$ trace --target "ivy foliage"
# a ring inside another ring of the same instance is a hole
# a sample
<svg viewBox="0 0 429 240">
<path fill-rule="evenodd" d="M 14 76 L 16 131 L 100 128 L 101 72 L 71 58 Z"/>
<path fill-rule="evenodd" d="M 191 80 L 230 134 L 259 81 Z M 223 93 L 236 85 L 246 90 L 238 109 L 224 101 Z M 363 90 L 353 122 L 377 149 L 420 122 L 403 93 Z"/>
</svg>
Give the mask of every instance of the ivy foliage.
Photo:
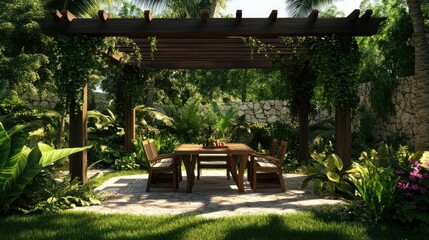
<svg viewBox="0 0 429 240">
<path fill-rule="evenodd" d="M 288 83 L 286 88 L 288 92 L 291 113 L 296 116 L 299 113 L 300 107 L 310 108 L 310 101 L 313 99 L 316 82 L 316 77 L 313 70 L 310 67 L 310 61 L 311 59 L 307 49 L 313 45 L 314 43 L 312 38 L 288 37 L 290 38 L 282 38 L 282 44 L 292 47 L 295 54 L 287 55 L 274 60 L 275 65 L 280 69 L 282 74 Z"/>
<path fill-rule="evenodd" d="M 102 78 L 99 73 L 102 63 L 101 59 L 104 43 L 103 45 L 103 40 L 104 39 L 84 36 L 75 37 L 59 36 L 56 39 L 56 47 L 57 65 L 58 69 L 55 76 L 55 80 L 59 95 L 64 97 L 66 105 L 75 104 L 75 109 L 69 109 L 73 111 L 80 109 L 82 105 L 82 95 L 84 87 L 87 84 L 91 87 L 95 86 Z"/>
<path fill-rule="evenodd" d="M 327 102 L 328 106 L 334 107 L 339 106 L 349 106 L 353 108 L 357 105 L 358 101 L 357 89 L 359 84 L 358 73 L 360 57 L 360 53 L 356 41 L 352 38 L 348 39 L 340 36 L 333 35 L 331 36 L 319 37 L 311 50 L 311 57 L 310 66 L 315 71 L 317 79 L 322 85 L 324 89 L 323 93 Z"/>
</svg>

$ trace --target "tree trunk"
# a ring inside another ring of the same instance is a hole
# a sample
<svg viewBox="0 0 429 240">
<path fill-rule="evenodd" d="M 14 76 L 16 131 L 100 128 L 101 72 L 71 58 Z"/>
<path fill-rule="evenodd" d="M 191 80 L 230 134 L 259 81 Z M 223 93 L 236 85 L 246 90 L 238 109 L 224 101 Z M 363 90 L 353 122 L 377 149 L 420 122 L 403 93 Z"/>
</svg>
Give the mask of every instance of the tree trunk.
<svg viewBox="0 0 429 240">
<path fill-rule="evenodd" d="M 415 74 L 417 82 L 416 95 L 416 113 L 415 117 L 416 121 L 415 138 L 415 147 L 419 150 L 429 148 L 429 136 L 428 132 L 429 128 L 429 47 L 428 40 L 426 36 L 423 16 L 421 8 L 421 0 L 407 0 L 409 11 L 412 21 L 414 32 L 413 40 L 414 38 L 415 58 Z"/>
</svg>

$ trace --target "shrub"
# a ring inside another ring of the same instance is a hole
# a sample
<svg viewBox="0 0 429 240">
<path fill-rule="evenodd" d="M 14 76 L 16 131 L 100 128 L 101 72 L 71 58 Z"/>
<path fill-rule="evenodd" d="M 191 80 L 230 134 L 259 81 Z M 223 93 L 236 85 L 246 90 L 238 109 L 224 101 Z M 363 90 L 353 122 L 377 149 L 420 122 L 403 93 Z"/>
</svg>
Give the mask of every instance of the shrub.
<svg viewBox="0 0 429 240">
<path fill-rule="evenodd" d="M 397 185 L 398 191 L 398 200 L 396 204 L 396 218 L 403 222 L 417 225 L 426 226 L 429 224 L 429 152 L 420 153 L 415 154 L 402 168 L 397 168 L 396 173 L 401 177 Z"/>
<path fill-rule="evenodd" d="M 353 183 L 358 191 L 359 195 L 357 196 L 358 200 L 362 199 L 366 207 L 371 213 L 375 221 L 378 221 L 390 214 L 396 199 L 396 185 L 398 181 L 398 177 L 394 173 L 394 169 L 391 167 L 385 167 L 377 166 L 373 162 L 378 160 L 377 155 L 373 153 L 369 159 L 367 152 L 363 152 L 361 157 L 362 163 L 354 162 L 352 169 L 347 171 L 348 175 L 347 176 Z M 372 152 L 376 154 L 376 151 Z"/>
<path fill-rule="evenodd" d="M 303 181 L 302 188 L 306 188 L 309 182 L 314 181 L 313 190 L 316 194 L 328 194 L 332 197 L 339 194 L 343 194 L 352 195 L 353 189 L 352 187 L 345 177 L 345 173 L 343 170 L 343 163 L 341 159 L 336 155 L 332 154 L 327 157 L 324 153 L 313 153 L 311 156 L 314 161 L 307 169 L 307 178 Z"/>
<path fill-rule="evenodd" d="M 140 168 L 139 164 L 136 163 L 136 157 L 133 155 L 125 155 L 127 156 L 123 156 L 115 160 L 114 164 L 111 167 L 116 170 L 135 170 Z"/>
</svg>

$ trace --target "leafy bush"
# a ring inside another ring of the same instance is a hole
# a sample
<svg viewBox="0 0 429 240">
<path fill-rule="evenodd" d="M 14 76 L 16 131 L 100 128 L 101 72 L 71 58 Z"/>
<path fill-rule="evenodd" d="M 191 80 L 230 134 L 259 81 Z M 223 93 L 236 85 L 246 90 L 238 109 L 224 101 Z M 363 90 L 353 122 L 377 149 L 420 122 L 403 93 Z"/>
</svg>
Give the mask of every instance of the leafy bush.
<svg viewBox="0 0 429 240">
<path fill-rule="evenodd" d="M 88 153 L 88 163 L 91 164 L 101 162 L 105 165 L 110 165 L 114 159 L 119 158 L 125 154 L 123 134 L 124 136 L 124 129 L 119 123 L 114 113 L 106 108 L 107 114 L 94 110 L 88 111 L 88 141 L 93 147 Z"/>
<path fill-rule="evenodd" d="M 42 169 L 58 160 L 77 152 L 87 149 L 89 147 L 75 148 L 71 148 L 56 150 L 45 144 L 39 144 L 37 148 L 31 149 L 25 147 L 25 143 L 28 136 L 27 130 L 25 126 L 16 126 L 8 131 L 5 130 L 2 123 L 0 123 L 0 213 L 6 213 L 9 209 L 12 203 L 20 197 L 25 188 Z"/>
<path fill-rule="evenodd" d="M 391 214 L 392 208 L 396 199 L 396 186 L 399 178 L 394 173 L 394 168 L 389 166 L 387 167 L 378 166 L 373 162 L 377 162 L 379 159 L 376 151 L 373 150 L 370 156 L 365 152 L 362 153 L 361 158 L 362 163 L 353 162 L 353 168 L 347 171 L 348 175 L 347 176 L 354 184 L 359 194 L 357 199 L 362 199 L 367 209 L 369 209 L 375 221 L 378 221 Z"/>
<path fill-rule="evenodd" d="M 401 168 L 397 168 L 396 173 L 401 177 L 397 185 L 398 191 L 398 200 L 395 206 L 396 208 L 396 218 L 405 223 L 415 224 L 418 226 L 422 226 L 426 227 L 429 223 L 429 152 L 418 152 Z"/>
<path fill-rule="evenodd" d="M 91 183 L 81 184 L 76 178 L 72 181 L 68 178 L 62 180 L 62 181 L 55 180 L 47 176 L 40 175 L 38 179 L 39 182 L 43 177 L 46 180 L 41 183 L 33 183 L 26 189 L 25 194 L 29 203 L 24 206 L 19 206 L 19 211 L 26 213 L 40 212 L 44 213 L 51 212 L 56 212 L 78 206 L 86 206 L 100 204 L 100 201 L 97 199 Z"/>
<path fill-rule="evenodd" d="M 135 156 L 131 155 L 125 155 L 127 156 L 123 156 L 115 160 L 114 164 L 111 167 L 116 170 L 135 170 L 140 168 L 139 164 L 136 163 L 136 159 Z"/>
<path fill-rule="evenodd" d="M 250 125 L 250 129 L 252 134 L 252 138 L 250 142 L 248 143 L 251 148 L 256 149 L 258 148 L 258 144 L 261 144 L 263 149 L 267 149 L 269 148 L 272 141 L 271 132 L 271 127 L 266 123 L 255 122 L 251 122 Z"/>
<path fill-rule="evenodd" d="M 332 154 L 327 157 L 324 153 L 313 153 L 311 156 L 314 161 L 307 169 L 307 178 L 303 181 L 302 188 L 306 188 L 309 182 L 313 180 L 314 184 L 313 189 L 316 194 L 328 194 L 332 197 L 341 193 L 346 194 L 349 196 L 353 194 L 353 188 L 350 184 L 345 177 L 345 172 L 341 170 L 343 170 L 343 162 L 336 154 Z"/>
</svg>

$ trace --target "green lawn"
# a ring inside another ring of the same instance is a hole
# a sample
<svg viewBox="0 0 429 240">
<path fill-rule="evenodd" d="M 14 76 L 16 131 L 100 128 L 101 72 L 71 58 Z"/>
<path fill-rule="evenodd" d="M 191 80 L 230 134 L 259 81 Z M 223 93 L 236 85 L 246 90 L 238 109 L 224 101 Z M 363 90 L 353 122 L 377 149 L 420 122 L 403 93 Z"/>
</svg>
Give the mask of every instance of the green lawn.
<svg viewBox="0 0 429 240">
<path fill-rule="evenodd" d="M 330 239 L 390 239 L 426 239 L 428 233 L 419 234 L 399 225 L 386 223 L 378 224 L 372 224 L 356 222 L 340 222 L 331 216 L 309 212 L 283 215 L 252 216 L 215 219 L 204 219 L 199 217 L 181 216 L 173 216 L 153 217 L 122 214 L 111 214 L 107 215 L 91 213 L 66 211 L 58 214 L 50 215 L 12 216 L 0 219 L 0 240 L 15 240 L 26 239 L 30 240 L 67 239 L 235 239 Z"/>
</svg>

